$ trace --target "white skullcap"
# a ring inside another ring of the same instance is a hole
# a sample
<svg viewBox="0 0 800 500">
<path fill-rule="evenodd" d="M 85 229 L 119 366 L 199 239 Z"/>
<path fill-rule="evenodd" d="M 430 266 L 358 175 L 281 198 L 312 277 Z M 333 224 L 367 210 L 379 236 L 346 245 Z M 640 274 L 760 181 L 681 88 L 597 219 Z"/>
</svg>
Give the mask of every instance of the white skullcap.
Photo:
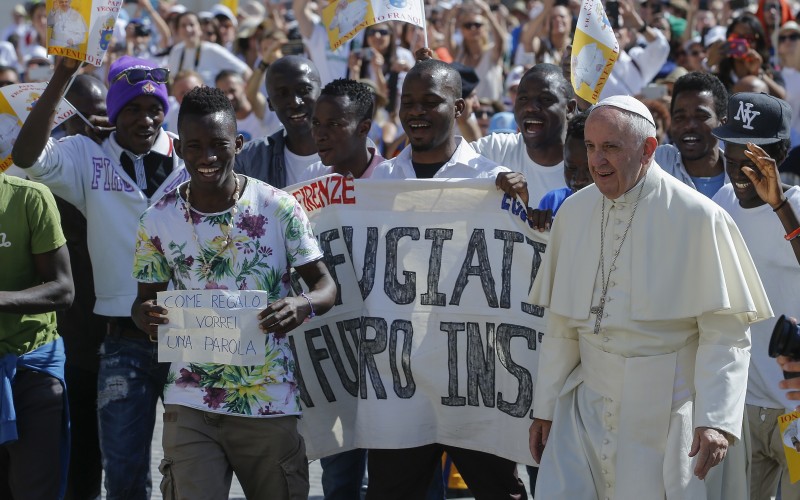
<svg viewBox="0 0 800 500">
<path fill-rule="evenodd" d="M 605 106 L 610 106 L 624 110 L 643 117 L 655 127 L 655 121 L 651 113 L 644 103 L 633 97 L 625 95 L 615 95 L 602 100 L 593 107 L 592 110 Z"/>
</svg>

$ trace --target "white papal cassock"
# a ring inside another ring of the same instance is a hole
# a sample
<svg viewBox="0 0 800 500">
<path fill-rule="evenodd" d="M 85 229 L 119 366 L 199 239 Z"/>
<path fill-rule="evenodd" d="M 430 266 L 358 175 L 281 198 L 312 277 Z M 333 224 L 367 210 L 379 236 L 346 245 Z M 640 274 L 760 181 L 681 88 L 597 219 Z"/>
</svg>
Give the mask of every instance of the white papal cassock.
<svg viewBox="0 0 800 500">
<path fill-rule="evenodd" d="M 706 499 L 706 486 L 693 475 L 694 461 L 688 455 L 696 426 L 718 428 L 740 439 L 750 348 L 748 324 L 773 316 L 761 282 L 737 227 L 723 209 L 665 173 L 653 161 L 645 178 L 640 203 L 614 267 L 610 263 L 631 217 L 640 184 L 616 200 L 606 200 L 607 222 L 604 253 L 606 274 L 612 268 L 600 334 L 594 334 L 595 316 L 589 309 L 599 303 L 602 288 L 599 268 L 602 195 L 594 184 L 570 197 L 560 210 L 552 229 L 550 242 L 532 290 L 531 301 L 549 308 L 548 326 L 541 348 L 533 416 L 553 422 L 540 467 L 536 499 Z"/>
</svg>

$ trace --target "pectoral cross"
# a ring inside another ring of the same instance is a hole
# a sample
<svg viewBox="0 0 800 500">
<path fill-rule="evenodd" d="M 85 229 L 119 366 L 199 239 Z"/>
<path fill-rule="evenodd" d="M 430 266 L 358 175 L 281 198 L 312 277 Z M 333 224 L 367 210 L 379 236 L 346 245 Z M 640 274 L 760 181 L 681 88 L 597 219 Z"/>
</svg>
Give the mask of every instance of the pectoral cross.
<svg viewBox="0 0 800 500">
<path fill-rule="evenodd" d="M 594 306 L 590 308 L 590 313 L 596 315 L 596 318 L 594 330 L 594 334 L 599 334 L 601 322 L 604 312 L 605 300 L 606 302 L 605 296 L 601 296 L 600 301 L 598 306 Z"/>
</svg>

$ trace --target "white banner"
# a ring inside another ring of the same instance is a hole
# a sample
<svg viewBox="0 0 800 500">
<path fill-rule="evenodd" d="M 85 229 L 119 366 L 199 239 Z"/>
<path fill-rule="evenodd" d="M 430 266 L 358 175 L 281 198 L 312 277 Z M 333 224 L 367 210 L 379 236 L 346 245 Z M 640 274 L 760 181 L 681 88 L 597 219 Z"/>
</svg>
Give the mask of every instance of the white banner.
<svg viewBox="0 0 800 500">
<path fill-rule="evenodd" d="M 338 289 L 337 304 L 330 312 L 299 327 L 290 336 L 304 408 L 301 430 L 306 438 L 308 456 L 312 459 L 353 448 L 404 448 L 439 443 L 478 450 L 532 465 L 527 440 L 539 347 L 546 323 L 543 308 L 527 302 L 529 291 L 546 246 L 541 234 L 528 229 L 524 207 L 495 188 L 491 180 L 443 180 L 363 181 L 331 176 L 288 188 L 307 211 Z"/>
<path fill-rule="evenodd" d="M 328 33 L 331 49 L 335 50 L 354 37 L 362 30 L 371 25 L 393 21 L 401 21 L 425 28 L 425 14 L 422 0 L 332 0 L 322 11 L 322 19 Z"/>
<path fill-rule="evenodd" d="M 216 289 L 212 290 L 174 290 L 157 293 L 157 303 L 168 310 L 169 323 L 158 327 L 158 362 L 171 362 L 176 361 L 206 363 L 210 362 L 241 366 L 262 365 L 266 355 L 264 332 L 259 329 L 257 316 L 268 304 L 268 293 L 263 291 L 232 291 Z"/>
</svg>

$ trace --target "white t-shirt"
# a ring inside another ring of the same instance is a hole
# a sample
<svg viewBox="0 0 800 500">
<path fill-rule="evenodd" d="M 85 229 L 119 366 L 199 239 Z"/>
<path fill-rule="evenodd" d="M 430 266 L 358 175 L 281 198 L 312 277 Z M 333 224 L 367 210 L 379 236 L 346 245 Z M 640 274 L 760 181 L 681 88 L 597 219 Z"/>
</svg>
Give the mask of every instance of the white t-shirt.
<svg viewBox="0 0 800 500">
<path fill-rule="evenodd" d="M 263 125 L 263 121 L 256 116 L 254 112 L 251 112 L 245 119 L 237 119 L 237 133 L 243 135 L 245 142 L 249 142 L 251 140 L 260 138 L 265 136 L 265 129 Z"/>
<path fill-rule="evenodd" d="M 314 164 L 320 161 L 319 155 L 317 153 L 307 156 L 300 156 L 291 152 L 288 147 L 284 147 L 284 154 L 286 169 L 286 185 L 289 186 L 305 180 L 309 178 L 305 172 Z"/>
<path fill-rule="evenodd" d="M 205 86 L 215 87 L 215 79 L 218 73 L 223 70 L 232 70 L 244 75 L 248 68 L 247 64 L 223 47 L 217 44 L 203 41 L 198 49 L 186 49 L 184 42 L 180 42 L 173 47 L 168 55 L 167 66 L 173 76 L 182 70 L 194 70 L 202 76 Z"/>
<path fill-rule="evenodd" d="M 321 22 L 317 22 L 310 38 L 303 40 L 309 53 L 310 58 L 314 63 L 319 73 L 322 87 L 326 85 L 335 79 L 346 77 L 348 72 L 348 63 L 351 42 L 347 42 L 335 50 L 331 50 L 328 36 L 324 27 Z M 357 40 L 354 44 L 358 45 Z"/>
<path fill-rule="evenodd" d="M 513 171 L 522 173 L 527 180 L 529 196 L 529 206 L 537 207 L 542 197 L 550 191 L 566 187 L 563 161 L 553 166 L 543 166 L 533 161 L 528 155 L 521 133 L 512 134 L 508 133 L 493 133 L 472 143 L 473 149 L 483 156 Z"/>
<path fill-rule="evenodd" d="M 784 240 L 785 229 L 768 204 L 756 208 L 746 209 L 740 206 L 730 183 L 722 187 L 712 199 L 728 212 L 738 226 L 752 257 L 773 310 L 777 314 L 800 317 L 800 269 L 790 244 Z M 785 398 L 786 391 L 780 389 L 777 384 L 784 378 L 780 367 L 768 354 L 768 347 L 775 321 L 762 321 L 751 325 L 752 346 L 746 398 L 747 404 L 776 409 L 793 408 L 798 404 Z M 788 200 L 795 212 L 800 214 L 800 187 L 794 186 L 785 193 Z"/>
<path fill-rule="evenodd" d="M 785 100 L 789 103 L 793 112 L 791 124 L 791 146 L 794 147 L 800 145 L 800 72 L 793 68 L 786 67 L 781 70 L 781 74 L 784 80 L 786 92 Z"/>
</svg>

